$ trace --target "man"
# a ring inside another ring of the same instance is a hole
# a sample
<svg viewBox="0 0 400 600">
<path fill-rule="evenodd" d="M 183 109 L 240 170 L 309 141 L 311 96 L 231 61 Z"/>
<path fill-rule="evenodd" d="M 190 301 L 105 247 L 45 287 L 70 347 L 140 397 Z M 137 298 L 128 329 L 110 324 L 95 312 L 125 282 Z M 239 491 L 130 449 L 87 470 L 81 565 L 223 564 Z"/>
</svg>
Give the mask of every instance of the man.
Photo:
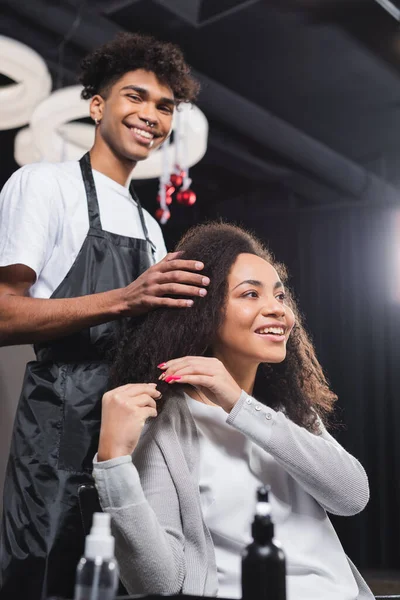
<svg viewBox="0 0 400 600">
<path fill-rule="evenodd" d="M 5 485 L 1 553 L 2 585 L 0 598 L 41 600 L 49 596 L 72 597 L 75 569 L 83 548 L 83 530 L 77 497 L 79 486 L 91 483 L 92 460 L 98 442 L 101 397 L 107 386 L 108 370 L 107 361 L 122 317 L 135 317 L 160 306 L 190 307 L 194 298 L 205 294 L 209 280 L 201 275 L 202 264 L 184 260 L 177 255 L 167 255 L 159 225 L 142 208 L 132 189 L 124 186 L 136 163 L 145 158 L 169 136 L 174 108 L 181 102 L 193 100 L 198 88 L 178 48 L 146 36 L 123 34 L 86 58 L 82 64 L 83 98 L 91 98 L 90 113 L 96 124 L 95 142 L 90 152 L 78 162 L 28 165 L 17 171 L 5 185 L 0 198 L 0 344 L 5 345 L 34 343 L 38 360 L 28 364 L 15 423 Z"/>
</svg>

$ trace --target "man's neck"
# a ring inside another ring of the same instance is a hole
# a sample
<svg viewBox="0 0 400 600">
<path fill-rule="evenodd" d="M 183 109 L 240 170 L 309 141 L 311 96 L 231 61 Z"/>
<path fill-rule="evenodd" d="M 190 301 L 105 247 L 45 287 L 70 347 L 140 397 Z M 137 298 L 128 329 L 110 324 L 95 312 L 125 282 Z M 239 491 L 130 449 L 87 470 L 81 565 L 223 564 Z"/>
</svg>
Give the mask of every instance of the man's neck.
<svg viewBox="0 0 400 600">
<path fill-rule="evenodd" d="M 136 165 L 135 161 L 124 160 L 116 156 L 105 142 L 98 137 L 90 151 L 91 167 L 112 179 L 121 185 L 125 185 L 133 169 Z"/>
</svg>

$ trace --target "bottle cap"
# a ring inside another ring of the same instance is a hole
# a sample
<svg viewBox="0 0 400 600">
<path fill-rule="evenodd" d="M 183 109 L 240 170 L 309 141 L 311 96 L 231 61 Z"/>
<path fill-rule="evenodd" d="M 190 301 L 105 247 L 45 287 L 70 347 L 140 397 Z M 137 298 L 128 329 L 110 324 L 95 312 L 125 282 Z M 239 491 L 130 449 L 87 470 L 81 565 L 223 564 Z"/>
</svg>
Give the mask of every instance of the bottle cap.
<svg viewBox="0 0 400 600">
<path fill-rule="evenodd" d="M 272 488 L 268 485 L 263 485 L 265 486 L 260 486 L 257 490 L 257 498 L 258 502 L 269 502 L 269 494 Z"/>
<path fill-rule="evenodd" d="M 91 559 L 99 558 L 108 559 L 114 558 L 114 539 L 111 533 L 110 516 L 108 513 L 94 513 L 92 525 L 90 533 L 86 538 L 85 543 L 85 557 Z"/>
<path fill-rule="evenodd" d="M 271 489 L 270 486 L 265 485 L 258 488 L 257 491 L 256 515 L 262 516 L 262 517 L 271 515 L 271 507 L 269 501 L 269 493 Z"/>
</svg>

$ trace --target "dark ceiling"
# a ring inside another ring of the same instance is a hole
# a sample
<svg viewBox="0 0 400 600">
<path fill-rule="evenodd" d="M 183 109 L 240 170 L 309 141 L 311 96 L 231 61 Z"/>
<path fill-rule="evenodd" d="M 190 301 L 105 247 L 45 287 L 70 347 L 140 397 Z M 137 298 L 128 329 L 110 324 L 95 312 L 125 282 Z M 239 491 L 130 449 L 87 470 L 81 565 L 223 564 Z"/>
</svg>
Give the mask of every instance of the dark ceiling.
<svg viewBox="0 0 400 600">
<path fill-rule="evenodd" d="M 301 0 L 109 0 L 88 1 L 67 0 L 3 0 L 1 7 L 0 33 L 18 39 L 38 51 L 47 61 L 56 85 L 74 84 L 80 59 L 88 51 L 112 37 L 120 30 L 148 32 L 180 44 L 203 86 L 199 104 L 210 121 L 209 148 L 205 157 L 192 171 L 199 202 L 194 209 L 178 209 L 178 222 L 188 224 L 199 218 L 223 212 L 228 202 L 233 211 L 256 206 L 261 211 L 267 205 L 286 209 L 358 202 L 397 202 L 400 179 L 397 167 L 400 151 L 400 36 L 397 22 L 374 0 L 353 1 Z M 16 166 L 12 159 L 14 131 L 0 133 L 1 154 L 0 185 L 6 180 Z M 146 206 L 151 207 L 158 183 L 153 181 L 139 185 Z"/>
</svg>

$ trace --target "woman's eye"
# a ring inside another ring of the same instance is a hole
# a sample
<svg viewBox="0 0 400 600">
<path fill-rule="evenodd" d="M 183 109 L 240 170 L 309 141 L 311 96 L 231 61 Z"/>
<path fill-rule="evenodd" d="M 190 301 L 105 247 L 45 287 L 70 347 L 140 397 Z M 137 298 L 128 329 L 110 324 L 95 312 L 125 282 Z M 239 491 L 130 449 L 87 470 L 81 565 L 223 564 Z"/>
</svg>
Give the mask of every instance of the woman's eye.
<svg viewBox="0 0 400 600">
<path fill-rule="evenodd" d="M 286 298 L 286 294 L 283 292 L 279 294 L 278 293 L 277 299 L 283 302 L 284 302 Z"/>
<path fill-rule="evenodd" d="M 253 291 L 249 291 L 243 294 L 243 297 L 247 297 L 258 298 L 258 293 L 256 291 L 252 290 Z"/>
</svg>

